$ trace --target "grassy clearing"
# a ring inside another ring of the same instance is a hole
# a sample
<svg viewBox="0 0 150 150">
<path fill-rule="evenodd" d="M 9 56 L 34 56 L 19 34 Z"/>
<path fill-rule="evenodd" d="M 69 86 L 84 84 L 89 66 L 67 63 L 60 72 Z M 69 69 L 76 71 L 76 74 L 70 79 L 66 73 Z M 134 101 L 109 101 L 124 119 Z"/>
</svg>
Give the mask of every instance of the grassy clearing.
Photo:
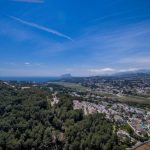
<svg viewBox="0 0 150 150">
<path fill-rule="evenodd" d="M 73 89 L 78 91 L 85 92 L 87 91 L 87 88 L 79 84 L 67 82 L 50 82 L 53 84 L 64 86 L 64 87 Z"/>
<path fill-rule="evenodd" d="M 150 104 L 150 99 L 144 98 L 145 97 L 135 96 L 122 96 L 124 97 L 119 97 L 118 100 L 125 102 L 134 102 L 144 104 Z"/>
<path fill-rule="evenodd" d="M 117 97 L 119 96 L 115 95 L 107 93 L 100 93 L 99 94 L 98 92 L 94 94 L 98 94 L 100 96 L 105 96 L 109 98 L 111 98 L 115 100 L 117 100 L 123 102 L 132 102 L 130 103 L 134 102 L 133 103 L 145 104 L 149 104 L 150 106 L 150 99 L 145 97 L 139 96 L 123 96 Z"/>
</svg>

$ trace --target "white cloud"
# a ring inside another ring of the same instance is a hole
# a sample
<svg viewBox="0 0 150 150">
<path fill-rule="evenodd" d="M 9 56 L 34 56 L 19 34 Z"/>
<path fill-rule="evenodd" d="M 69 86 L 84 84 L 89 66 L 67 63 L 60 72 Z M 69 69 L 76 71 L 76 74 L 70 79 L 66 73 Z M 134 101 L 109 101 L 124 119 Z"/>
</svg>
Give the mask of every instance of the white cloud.
<svg viewBox="0 0 150 150">
<path fill-rule="evenodd" d="M 60 37 L 62 37 L 67 39 L 71 41 L 72 41 L 74 40 L 70 37 L 62 33 L 51 28 L 48 28 L 34 23 L 25 21 L 19 18 L 12 16 L 10 16 L 12 19 L 17 21 L 28 26 L 34 27 L 35 28 L 46 32 L 51 33 Z"/>
<path fill-rule="evenodd" d="M 25 62 L 24 65 L 31 65 L 31 63 L 27 62 Z"/>
<path fill-rule="evenodd" d="M 89 69 L 88 71 L 94 74 L 91 75 L 110 75 L 116 73 L 131 72 L 137 71 L 141 69 L 142 68 L 125 68 L 121 69 L 123 68 L 118 69 L 112 68 L 102 68 L 98 69 Z"/>
<path fill-rule="evenodd" d="M 137 71 L 141 68 L 131 68 L 127 69 L 120 69 L 119 72 L 132 72 Z"/>
<path fill-rule="evenodd" d="M 112 68 L 102 68 L 100 69 L 91 69 L 88 71 L 95 73 L 109 73 L 107 72 L 111 73 L 109 72 L 115 72 L 116 70 Z"/>
</svg>

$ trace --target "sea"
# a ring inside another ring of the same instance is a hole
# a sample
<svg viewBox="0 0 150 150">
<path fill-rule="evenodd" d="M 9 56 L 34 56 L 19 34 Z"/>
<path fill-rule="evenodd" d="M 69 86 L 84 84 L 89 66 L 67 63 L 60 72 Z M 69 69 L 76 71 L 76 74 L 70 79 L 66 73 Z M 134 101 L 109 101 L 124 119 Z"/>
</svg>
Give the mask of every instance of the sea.
<svg viewBox="0 0 150 150">
<path fill-rule="evenodd" d="M 35 82 L 44 82 L 58 80 L 62 78 L 59 77 L 0 77 L 0 80 L 5 81 L 20 81 Z"/>
</svg>

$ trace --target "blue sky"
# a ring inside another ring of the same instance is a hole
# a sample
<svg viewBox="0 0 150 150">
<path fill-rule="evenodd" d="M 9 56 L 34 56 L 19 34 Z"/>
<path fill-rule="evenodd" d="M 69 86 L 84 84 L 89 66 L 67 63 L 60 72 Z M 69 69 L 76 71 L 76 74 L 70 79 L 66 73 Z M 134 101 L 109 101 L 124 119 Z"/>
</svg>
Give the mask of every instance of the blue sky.
<svg viewBox="0 0 150 150">
<path fill-rule="evenodd" d="M 103 74 L 108 74 L 118 72 L 131 71 L 141 69 L 150 69 L 150 0 L 95 0 L 91 1 L 83 0 L 8 0 L 0 0 L 0 76 L 54 76 L 66 73 L 70 73 L 76 76 L 85 76 Z"/>
</svg>

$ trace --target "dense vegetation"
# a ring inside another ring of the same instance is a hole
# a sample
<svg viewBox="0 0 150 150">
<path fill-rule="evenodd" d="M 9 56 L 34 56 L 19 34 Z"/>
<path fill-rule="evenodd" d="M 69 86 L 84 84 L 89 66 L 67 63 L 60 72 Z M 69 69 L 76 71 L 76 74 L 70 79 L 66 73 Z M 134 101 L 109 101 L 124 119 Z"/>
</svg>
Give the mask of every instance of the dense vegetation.
<svg viewBox="0 0 150 150">
<path fill-rule="evenodd" d="M 62 100 L 55 106 L 51 107 L 47 98 L 47 97 L 51 98 L 51 92 L 45 89 L 38 87 L 33 87 L 29 89 L 24 90 L 13 88 L 4 84 L 0 82 L 0 149 L 4 150 L 7 149 L 32 149 L 62 150 L 60 149 L 69 150 L 75 150 L 79 149 L 84 150 L 119 150 L 119 149 L 123 150 L 124 149 L 117 145 L 118 141 L 116 136 L 113 132 L 113 124 L 106 120 L 102 114 L 97 114 L 84 117 L 82 111 L 78 110 L 78 111 L 73 110 L 72 105 L 72 98 L 67 95 L 63 94 L 59 94 L 59 98 Z"/>
</svg>

